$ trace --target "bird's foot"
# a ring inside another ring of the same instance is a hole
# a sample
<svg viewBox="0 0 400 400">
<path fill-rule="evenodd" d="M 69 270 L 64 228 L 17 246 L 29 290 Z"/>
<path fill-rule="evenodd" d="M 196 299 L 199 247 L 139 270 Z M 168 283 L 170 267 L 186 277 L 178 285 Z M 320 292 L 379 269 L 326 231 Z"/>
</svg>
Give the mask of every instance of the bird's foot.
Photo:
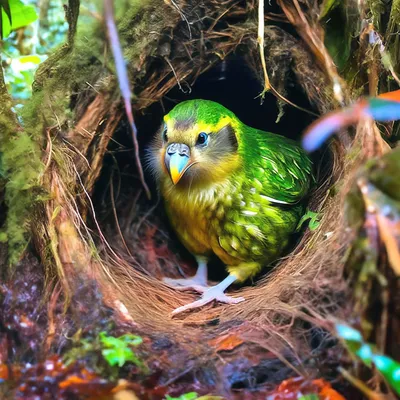
<svg viewBox="0 0 400 400">
<path fill-rule="evenodd" d="M 203 293 L 209 289 L 207 282 L 200 278 L 196 276 L 193 276 L 195 277 L 183 279 L 163 278 L 163 282 L 177 290 L 193 290 L 199 293 Z"/>
<path fill-rule="evenodd" d="M 242 297 L 238 297 L 236 298 L 226 295 L 222 289 L 217 285 L 212 287 L 211 287 L 204 291 L 202 297 L 198 300 L 186 305 L 177 308 L 171 313 L 174 315 L 190 310 L 201 307 L 215 300 L 222 303 L 232 304 L 236 304 L 246 300 Z"/>
</svg>

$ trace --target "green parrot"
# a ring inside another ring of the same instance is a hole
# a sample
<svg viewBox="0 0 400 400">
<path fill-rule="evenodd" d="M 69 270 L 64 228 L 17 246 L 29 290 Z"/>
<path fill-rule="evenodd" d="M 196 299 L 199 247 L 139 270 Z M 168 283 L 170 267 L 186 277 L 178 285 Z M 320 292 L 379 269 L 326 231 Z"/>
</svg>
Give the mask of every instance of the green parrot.
<svg viewBox="0 0 400 400">
<path fill-rule="evenodd" d="M 312 181 L 312 163 L 299 144 L 282 136 L 252 128 L 241 122 L 234 113 L 218 103 L 206 100 L 189 100 L 178 104 L 164 117 L 164 121 L 152 144 L 150 162 L 171 224 L 181 242 L 195 256 L 199 267 L 193 277 L 185 279 L 163 279 L 168 285 L 181 289 L 192 289 L 202 294 L 201 299 L 178 308 L 173 313 L 177 313 L 202 306 L 215 300 L 226 303 L 238 303 L 245 299 L 226 296 L 225 291 L 233 282 L 242 282 L 253 276 L 280 256 L 286 247 L 304 212 Z M 207 286 L 207 262 L 213 253 L 226 265 L 228 276 L 216 286 Z"/>
</svg>

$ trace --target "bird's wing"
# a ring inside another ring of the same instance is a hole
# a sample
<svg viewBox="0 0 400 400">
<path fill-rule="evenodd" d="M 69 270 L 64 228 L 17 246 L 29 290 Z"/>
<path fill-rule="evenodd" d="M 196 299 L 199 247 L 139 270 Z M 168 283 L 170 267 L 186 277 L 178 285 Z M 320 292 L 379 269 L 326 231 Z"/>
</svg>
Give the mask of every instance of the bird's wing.
<svg viewBox="0 0 400 400">
<path fill-rule="evenodd" d="M 312 163 L 301 147 L 295 142 L 282 136 L 260 131 L 256 131 L 254 135 L 255 140 L 248 142 L 249 147 L 245 156 L 247 160 L 246 171 L 251 181 L 256 183 L 260 182 L 262 186 L 261 190 L 262 194 L 272 202 L 286 204 L 294 204 L 301 200 L 308 192 L 310 188 L 312 173 Z"/>
</svg>

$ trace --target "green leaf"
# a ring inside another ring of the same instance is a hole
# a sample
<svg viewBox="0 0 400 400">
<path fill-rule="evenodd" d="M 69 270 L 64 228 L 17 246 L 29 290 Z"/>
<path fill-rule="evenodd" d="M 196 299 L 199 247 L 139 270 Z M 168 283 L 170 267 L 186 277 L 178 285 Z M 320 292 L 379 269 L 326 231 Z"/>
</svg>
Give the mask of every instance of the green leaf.
<svg viewBox="0 0 400 400">
<path fill-rule="evenodd" d="M 23 56 L 19 57 L 19 62 L 23 64 L 25 63 L 40 64 L 42 60 L 40 56 L 36 55 L 26 55 L 28 56 Z"/>
<path fill-rule="evenodd" d="M 318 394 L 313 393 L 311 394 L 307 394 L 298 398 L 298 400 L 319 400 L 320 398 Z"/>
<path fill-rule="evenodd" d="M 105 331 L 99 334 L 100 342 L 104 347 L 101 351 L 104 358 L 111 367 L 117 365 L 121 367 L 127 362 L 131 362 L 139 367 L 143 367 L 143 364 L 130 347 L 131 346 L 136 346 L 140 345 L 143 341 L 141 337 L 136 335 L 130 334 L 126 334 L 121 336 L 117 338 L 112 336 L 108 336 Z"/>
<path fill-rule="evenodd" d="M 137 359 L 130 348 L 124 347 L 115 347 L 117 348 L 103 349 L 102 354 L 110 366 L 119 365 L 117 366 L 122 367 L 126 362 L 131 361 L 135 363 L 137 362 Z"/>
<path fill-rule="evenodd" d="M 198 394 L 195 392 L 189 392 L 187 393 L 182 395 L 178 397 L 172 397 L 168 395 L 167 394 L 165 400 L 194 400 L 198 399 Z"/>
<path fill-rule="evenodd" d="M 324 18 L 335 8 L 341 3 L 341 0 L 324 0 L 324 1 L 321 6 L 319 19 L 323 19 Z"/>
<path fill-rule="evenodd" d="M 297 231 L 301 229 L 302 225 L 308 220 L 309 220 L 308 226 L 311 231 L 313 231 L 317 229 L 320 224 L 320 214 L 312 211 L 311 210 L 307 210 L 307 212 L 303 215 L 298 224 L 296 229 Z"/>
<path fill-rule="evenodd" d="M 117 338 L 112 336 L 107 336 L 106 332 L 101 332 L 99 335 L 101 343 L 107 347 L 115 347 L 113 346 L 119 347 L 128 345 L 135 346 L 141 345 L 143 341 L 141 337 L 136 335 L 130 334 L 125 334 Z"/>
<path fill-rule="evenodd" d="M 320 19 L 325 31 L 324 43 L 328 51 L 338 68 L 342 71 L 348 67 L 348 62 L 352 55 L 351 51 L 352 39 L 358 35 L 355 33 L 360 31 L 358 9 L 353 3 L 340 0 L 325 0 L 321 7 Z"/>
<path fill-rule="evenodd" d="M 382 374 L 397 394 L 400 395 L 400 364 L 387 356 L 378 354 L 372 355 L 372 360 L 376 367 Z"/>
<path fill-rule="evenodd" d="M 8 241 L 8 237 L 6 232 L 2 231 L 0 231 L 0 243 L 6 243 Z"/>
<path fill-rule="evenodd" d="M 3 34 L 2 36 L 3 28 L 3 15 L 5 14 L 10 24 L 12 23 L 12 17 L 9 2 L 9 0 L 0 0 L 0 39 L 3 39 Z"/>
<path fill-rule="evenodd" d="M 132 346 L 137 346 L 143 343 L 143 339 L 139 336 L 131 334 L 127 334 L 120 336 L 118 339 L 123 341 L 128 344 Z"/>
<path fill-rule="evenodd" d="M 344 324 L 336 324 L 335 328 L 338 337 L 343 340 L 348 350 L 354 355 L 360 359 L 370 368 L 374 365 L 376 368 L 383 376 L 395 392 L 400 396 L 400 363 L 387 356 L 383 355 L 376 351 L 375 346 L 365 342 L 364 341 L 360 332 Z"/>
<path fill-rule="evenodd" d="M 2 31 L 2 38 L 7 37 L 13 29 L 15 30 L 28 25 L 35 21 L 38 17 L 35 8 L 32 6 L 26 5 L 20 0 L 9 0 L 9 4 L 11 13 L 11 19 L 8 18 L 7 12 L 3 8 L 1 9 Z"/>
<path fill-rule="evenodd" d="M 367 344 L 363 344 L 358 350 L 354 351 L 354 354 L 360 358 L 364 363 L 365 364 L 370 368 L 372 367 L 372 355 L 373 355 L 371 346 Z"/>
</svg>

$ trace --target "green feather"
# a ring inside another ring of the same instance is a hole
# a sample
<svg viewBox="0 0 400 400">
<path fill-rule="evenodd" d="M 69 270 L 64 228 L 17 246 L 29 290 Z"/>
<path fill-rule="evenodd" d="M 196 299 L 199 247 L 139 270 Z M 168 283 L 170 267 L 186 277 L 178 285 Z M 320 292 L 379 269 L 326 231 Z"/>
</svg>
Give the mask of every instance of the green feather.
<svg viewBox="0 0 400 400">
<path fill-rule="evenodd" d="M 218 103 L 212 101 L 202 100 L 191 100 L 180 103 L 173 108 L 169 114 L 170 118 L 176 121 L 186 121 L 191 120 L 201 122 L 206 122 L 210 124 L 217 124 L 221 117 L 221 115 L 226 115 L 232 118 L 236 118 L 235 114 L 227 109 L 223 106 Z"/>
<path fill-rule="evenodd" d="M 304 150 L 294 141 L 279 135 L 266 132 L 255 129 L 242 124 L 242 131 L 240 136 L 242 142 L 239 147 L 239 151 L 243 158 L 245 169 L 250 180 L 255 178 L 261 182 L 263 186 L 262 194 L 280 202 L 292 204 L 298 203 L 309 191 L 311 182 L 312 164 Z"/>
</svg>

